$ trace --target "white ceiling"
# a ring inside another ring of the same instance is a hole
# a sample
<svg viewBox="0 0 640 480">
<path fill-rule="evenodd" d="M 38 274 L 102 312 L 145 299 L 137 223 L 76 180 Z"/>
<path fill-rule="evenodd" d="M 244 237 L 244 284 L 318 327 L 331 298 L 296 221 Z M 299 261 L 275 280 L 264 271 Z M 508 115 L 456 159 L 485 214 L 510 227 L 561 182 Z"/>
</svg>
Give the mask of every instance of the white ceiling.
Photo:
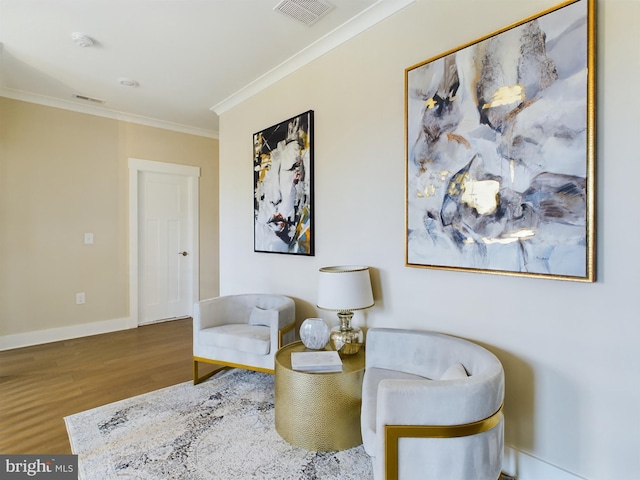
<svg viewBox="0 0 640 480">
<path fill-rule="evenodd" d="M 329 50 L 396 12 L 415 0 L 321 0 L 334 6 L 326 15 L 309 26 L 274 9 L 282 0 L 0 0 L 0 96 L 213 137 L 218 135 L 218 115 Z M 72 40 L 73 32 L 82 32 L 96 41 L 93 47 L 79 47 Z M 138 87 L 123 87 L 118 80 L 123 77 L 138 81 Z M 73 98 L 75 94 L 102 100 L 104 104 Z M 293 0 L 304 4 L 310 0 Z"/>
</svg>

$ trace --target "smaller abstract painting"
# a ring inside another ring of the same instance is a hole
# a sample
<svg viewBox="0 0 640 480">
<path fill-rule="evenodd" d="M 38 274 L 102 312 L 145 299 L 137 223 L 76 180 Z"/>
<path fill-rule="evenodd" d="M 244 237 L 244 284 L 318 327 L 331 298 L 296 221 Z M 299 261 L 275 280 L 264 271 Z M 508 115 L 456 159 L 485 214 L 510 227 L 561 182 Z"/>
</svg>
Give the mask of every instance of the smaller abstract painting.
<svg viewBox="0 0 640 480">
<path fill-rule="evenodd" d="M 406 129 L 406 266 L 421 267 L 593 282 L 595 241 L 594 70 L 594 0 L 572 0 L 405 70 Z"/>
<path fill-rule="evenodd" d="M 313 197 L 313 111 L 310 110 L 254 134 L 253 138 L 254 216 L 254 251 L 259 252 L 290 254 L 314 256 Z"/>
</svg>

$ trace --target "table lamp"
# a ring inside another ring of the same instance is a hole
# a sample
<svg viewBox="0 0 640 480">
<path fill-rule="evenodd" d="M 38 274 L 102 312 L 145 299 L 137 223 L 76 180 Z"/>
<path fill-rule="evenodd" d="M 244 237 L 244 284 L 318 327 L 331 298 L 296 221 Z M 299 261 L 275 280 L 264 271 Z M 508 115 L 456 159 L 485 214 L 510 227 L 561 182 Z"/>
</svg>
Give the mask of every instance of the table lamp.
<svg viewBox="0 0 640 480">
<path fill-rule="evenodd" d="M 351 355 L 357 353 L 363 345 L 363 333 L 360 328 L 352 327 L 351 322 L 353 311 L 372 307 L 374 303 L 368 266 L 332 266 L 320 268 L 317 307 L 323 309 L 336 311 L 340 321 L 340 325 L 333 328 L 330 334 L 330 345 L 342 355 Z"/>
</svg>

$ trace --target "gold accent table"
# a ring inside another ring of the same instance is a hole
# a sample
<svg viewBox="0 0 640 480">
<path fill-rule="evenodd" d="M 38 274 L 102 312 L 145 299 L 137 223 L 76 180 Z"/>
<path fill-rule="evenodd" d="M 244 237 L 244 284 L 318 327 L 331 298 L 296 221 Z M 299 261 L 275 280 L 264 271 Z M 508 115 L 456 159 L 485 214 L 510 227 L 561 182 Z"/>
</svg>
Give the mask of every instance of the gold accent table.
<svg viewBox="0 0 640 480">
<path fill-rule="evenodd" d="M 275 356 L 275 429 L 287 442 L 304 449 L 314 451 L 338 451 L 348 449 L 362 444 L 360 424 L 361 393 L 365 364 L 364 350 L 354 355 L 342 357 L 343 372 L 313 373 L 292 370 L 290 353 L 308 351 L 302 342 L 295 342 L 280 349 Z"/>
</svg>

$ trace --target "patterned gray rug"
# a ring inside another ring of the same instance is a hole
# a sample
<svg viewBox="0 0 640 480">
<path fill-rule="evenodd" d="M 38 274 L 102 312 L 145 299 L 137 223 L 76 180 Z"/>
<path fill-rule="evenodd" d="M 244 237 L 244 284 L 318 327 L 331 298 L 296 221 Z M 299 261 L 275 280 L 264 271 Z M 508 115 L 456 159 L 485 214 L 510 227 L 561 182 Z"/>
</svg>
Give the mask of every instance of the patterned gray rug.
<svg viewBox="0 0 640 480">
<path fill-rule="evenodd" d="M 79 454 L 80 478 L 84 480 L 123 479 L 183 480 L 240 479 L 345 479 L 364 480 L 373 478 L 371 460 L 361 446 L 346 451 L 325 453 L 311 452 L 292 446 L 280 437 L 274 427 L 273 375 L 241 370 L 230 370 L 217 375 L 196 386 L 188 382 L 79 413 L 65 418 L 73 454 Z"/>
</svg>

